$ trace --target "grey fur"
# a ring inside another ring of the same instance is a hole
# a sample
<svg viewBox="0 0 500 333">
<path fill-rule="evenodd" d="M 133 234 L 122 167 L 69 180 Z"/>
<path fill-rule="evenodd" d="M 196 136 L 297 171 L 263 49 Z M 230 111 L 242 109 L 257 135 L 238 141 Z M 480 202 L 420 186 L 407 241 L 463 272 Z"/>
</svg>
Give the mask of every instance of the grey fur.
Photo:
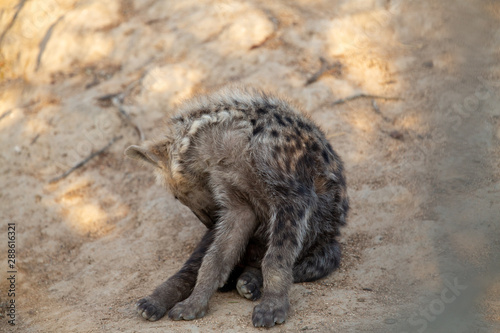
<svg viewBox="0 0 500 333">
<path fill-rule="evenodd" d="M 342 163 L 320 130 L 313 122 L 283 100 L 255 91 L 240 89 L 224 89 L 214 94 L 201 97 L 185 104 L 171 120 L 165 138 L 141 146 L 131 146 L 125 152 L 126 156 L 154 165 L 158 177 L 182 203 L 189 207 L 208 229 L 198 247 L 180 271 L 156 288 L 152 294 L 137 303 L 138 312 L 146 319 L 158 320 L 168 311 L 169 318 L 189 320 L 202 317 L 207 313 L 209 299 L 214 292 L 225 284 L 229 276 L 243 271 L 235 286 L 242 296 L 253 300 L 260 297 L 262 287 L 262 300 L 254 309 L 252 319 L 254 326 L 270 327 L 285 321 L 289 308 L 288 292 L 293 282 L 313 281 L 329 274 L 340 264 L 340 247 L 336 240 L 339 234 L 339 228 L 345 224 L 349 206 Z"/>
</svg>

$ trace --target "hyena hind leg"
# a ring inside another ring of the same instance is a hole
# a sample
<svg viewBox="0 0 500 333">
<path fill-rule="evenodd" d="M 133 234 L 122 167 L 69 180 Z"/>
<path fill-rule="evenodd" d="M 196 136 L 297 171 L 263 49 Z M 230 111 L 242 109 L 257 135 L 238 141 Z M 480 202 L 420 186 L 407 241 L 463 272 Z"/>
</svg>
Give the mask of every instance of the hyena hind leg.
<svg viewBox="0 0 500 333">
<path fill-rule="evenodd" d="M 302 236 L 307 224 L 309 206 L 305 204 L 300 205 L 301 198 L 293 198 L 289 200 L 296 205 L 284 204 L 278 204 L 275 213 L 269 223 L 271 232 L 269 240 L 269 245 L 262 261 L 263 291 L 261 302 L 254 309 L 252 316 L 252 322 L 255 327 L 271 327 L 277 324 L 283 323 L 286 319 L 290 307 L 289 296 L 289 291 L 293 281 L 293 266 L 299 254 L 303 239 Z"/>
<path fill-rule="evenodd" d="M 300 258 L 297 261 L 293 269 L 293 273 L 294 283 L 303 282 L 311 282 L 322 278 L 328 275 L 335 270 L 339 266 L 341 257 L 341 251 L 339 243 L 336 240 L 331 239 L 326 243 L 321 242 L 315 245 Z"/>
<path fill-rule="evenodd" d="M 208 230 L 190 257 L 178 272 L 156 288 L 152 294 L 138 301 L 136 305 L 138 313 L 143 317 L 151 321 L 155 321 L 163 317 L 167 311 L 171 309 L 175 304 L 187 298 L 195 285 L 199 269 L 202 263 L 203 258 L 207 250 L 213 241 L 214 235 L 214 230 Z"/>
</svg>

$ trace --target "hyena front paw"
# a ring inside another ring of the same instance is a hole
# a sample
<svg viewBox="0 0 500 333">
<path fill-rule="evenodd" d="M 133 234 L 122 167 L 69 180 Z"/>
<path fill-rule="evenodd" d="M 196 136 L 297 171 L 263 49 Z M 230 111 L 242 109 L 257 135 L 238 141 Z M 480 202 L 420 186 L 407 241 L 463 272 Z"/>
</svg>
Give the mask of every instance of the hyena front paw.
<svg viewBox="0 0 500 333">
<path fill-rule="evenodd" d="M 253 325 L 256 327 L 271 327 L 277 324 L 282 324 L 286 319 L 289 307 L 289 302 L 286 297 L 284 298 L 269 298 L 262 300 L 262 302 L 254 308 L 252 319 Z"/>
<path fill-rule="evenodd" d="M 253 301 L 258 299 L 261 295 L 260 287 L 262 286 L 262 279 L 259 279 L 259 277 L 249 272 L 244 272 L 239 278 L 237 283 L 236 288 L 239 294 L 243 297 Z"/>
<path fill-rule="evenodd" d="M 197 302 L 189 298 L 184 301 L 178 303 L 169 311 L 168 315 L 171 319 L 176 320 L 191 320 L 203 317 L 207 313 L 208 309 L 208 303 Z"/>
<path fill-rule="evenodd" d="M 146 319 L 151 320 L 149 321 L 154 321 L 158 320 L 164 316 L 167 310 L 163 303 L 149 296 L 139 300 L 136 304 L 136 308 L 139 314 Z"/>
</svg>

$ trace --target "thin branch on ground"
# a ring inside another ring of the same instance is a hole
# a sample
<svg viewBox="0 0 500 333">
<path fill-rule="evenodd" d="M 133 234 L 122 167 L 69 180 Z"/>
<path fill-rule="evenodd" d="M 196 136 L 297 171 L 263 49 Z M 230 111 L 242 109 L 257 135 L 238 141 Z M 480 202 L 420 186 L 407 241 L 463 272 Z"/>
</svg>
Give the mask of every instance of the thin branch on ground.
<svg viewBox="0 0 500 333">
<path fill-rule="evenodd" d="M 114 137 L 106 146 L 99 150 L 95 152 L 94 152 L 71 168 L 65 172 L 61 175 L 53 178 L 49 180 L 49 183 L 54 183 L 59 181 L 60 180 L 65 178 L 74 171 L 83 166 L 95 157 L 103 153 L 108 149 L 112 146 L 111 145 L 122 138 L 122 136 L 118 136 L 120 137 Z"/>
<path fill-rule="evenodd" d="M 332 106 L 337 105 L 343 104 L 350 101 L 357 99 L 364 98 L 376 99 L 391 100 L 401 100 L 401 98 L 397 97 L 393 97 L 374 95 L 362 93 L 360 93 L 341 99 L 339 99 L 335 101 L 331 104 Z"/>
<path fill-rule="evenodd" d="M 21 0 L 17 6 L 15 14 L 9 23 L 4 29 L 1 35 L 0 36 L 0 45 L 1 45 L 4 39 L 4 38 L 9 31 L 14 25 L 19 14 L 27 1 L 28 0 Z"/>
<path fill-rule="evenodd" d="M 120 116 L 124 121 L 135 129 L 138 134 L 141 141 L 145 141 L 145 136 L 143 132 L 139 126 L 133 122 L 130 116 L 127 112 L 123 106 L 123 102 L 132 90 L 139 84 L 140 84 L 146 75 L 146 72 L 143 72 L 139 78 L 135 80 L 128 84 L 126 88 L 122 92 L 116 93 L 112 93 L 101 96 L 97 98 L 98 103 L 103 107 L 108 107 L 112 105 L 118 109 Z"/>
<path fill-rule="evenodd" d="M 6 117 L 12 113 L 12 110 L 7 110 L 9 111 L 5 111 L 1 116 L 0 114 L 0 120 L 1 120 Z"/>
<path fill-rule="evenodd" d="M 31 145 L 32 145 L 39 139 L 40 135 L 41 134 L 37 134 L 32 140 L 30 144 Z"/>
<path fill-rule="evenodd" d="M 375 112 L 376 113 L 381 116 L 383 120 L 387 122 L 391 122 L 391 120 L 382 113 L 375 99 L 372 100 L 372 105 Z"/>
<path fill-rule="evenodd" d="M 305 83 L 304 86 L 306 86 L 311 84 L 317 81 L 322 76 L 325 74 L 333 72 L 337 72 L 341 70 L 342 66 L 340 62 L 337 62 L 333 64 L 329 64 L 323 57 L 320 57 L 321 67 L 318 71 L 311 76 Z"/>
<path fill-rule="evenodd" d="M 135 129 L 138 134 L 141 141 L 145 141 L 145 137 L 141 129 L 138 125 L 133 122 L 129 115 L 124 108 L 122 103 L 123 101 L 123 96 L 124 95 L 120 94 L 119 95 L 112 97 L 111 100 L 112 104 L 117 107 L 123 119 L 131 126 Z"/>
</svg>

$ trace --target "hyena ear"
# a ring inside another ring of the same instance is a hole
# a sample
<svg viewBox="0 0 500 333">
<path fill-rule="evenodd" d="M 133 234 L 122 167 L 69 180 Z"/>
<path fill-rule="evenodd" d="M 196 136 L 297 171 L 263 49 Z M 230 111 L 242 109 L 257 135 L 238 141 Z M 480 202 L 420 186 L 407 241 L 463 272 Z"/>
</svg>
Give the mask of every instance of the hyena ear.
<svg viewBox="0 0 500 333">
<path fill-rule="evenodd" d="M 124 152 L 124 153 L 127 157 L 151 164 L 156 167 L 159 167 L 159 164 L 158 157 L 148 149 L 146 148 L 134 145 L 130 145 Z"/>
</svg>

